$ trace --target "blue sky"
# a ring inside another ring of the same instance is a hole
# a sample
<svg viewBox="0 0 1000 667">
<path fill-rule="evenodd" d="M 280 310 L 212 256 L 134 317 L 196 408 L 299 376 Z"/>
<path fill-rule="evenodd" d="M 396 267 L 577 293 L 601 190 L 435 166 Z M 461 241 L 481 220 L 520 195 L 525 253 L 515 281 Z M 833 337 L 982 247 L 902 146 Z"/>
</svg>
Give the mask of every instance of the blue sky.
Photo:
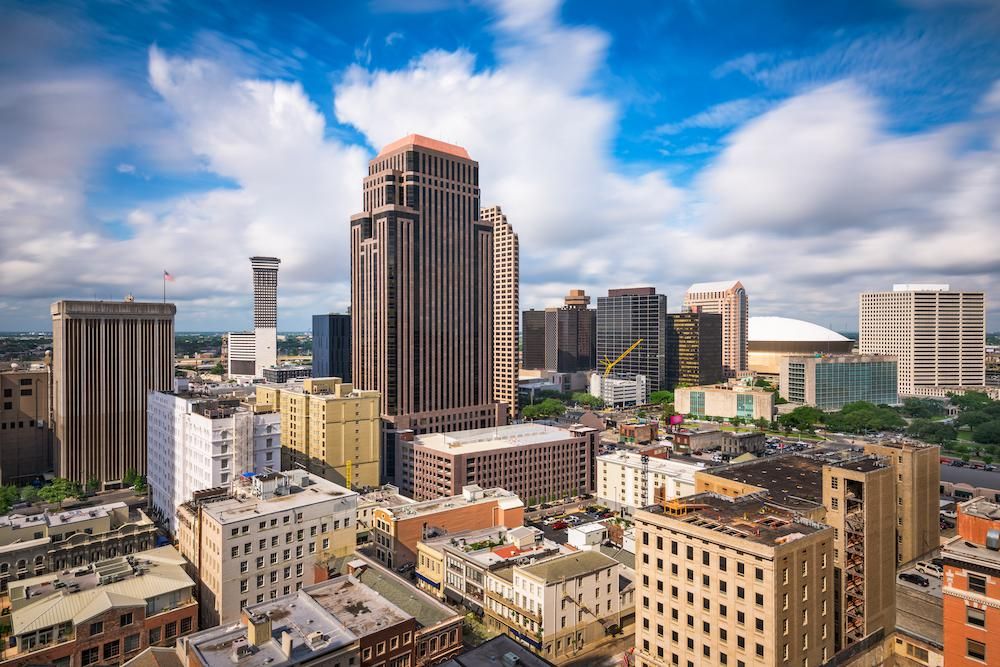
<svg viewBox="0 0 1000 667">
<path fill-rule="evenodd" d="M 950 282 L 956 287 L 987 290 L 995 314 L 1000 248 L 1000 9 L 995 2 L 950 0 L 871 2 L 473 2 L 378 0 L 367 3 L 152 2 L 6 3 L 0 8 L 0 232 L 0 330 L 48 329 L 48 303 L 59 298 L 159 298 L 163 268 L 178 277 L 169 287 L 181 330 L 229 329 L 249 326 L 250 254 L 281 256 L 279 328 L 308 329 L 310 314 L 345 308 L 348 297 L 347 233 L 349 216 L 358 210 L 365 163 L 381 145 L 413 131 L 465 145 L 482 166 L 484 203 L 500 203 L 522 238 L 522 306 L 552 306 L 573 286 L 598 296 L 610 287 L 649 284 L 666 293 L 673 311 L 691 282 L 739 278 L 750 292 L 752 314 L 802 317 L 843 330 L 855 327 L 858 291 L 888 288 L 894 282 Z"/>
</svg>

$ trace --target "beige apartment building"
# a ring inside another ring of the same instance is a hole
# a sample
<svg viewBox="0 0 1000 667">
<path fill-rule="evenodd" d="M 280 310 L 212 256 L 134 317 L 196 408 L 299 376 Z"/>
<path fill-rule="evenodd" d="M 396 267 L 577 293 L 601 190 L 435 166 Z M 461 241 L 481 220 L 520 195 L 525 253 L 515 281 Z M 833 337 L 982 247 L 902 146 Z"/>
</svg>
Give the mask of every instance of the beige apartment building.
<svg viewBox="0 0 1000 667">
<path fill-rule="evenodd" d="M 557 664 L 568 661 L 591 649 L 611 635 L 630 629 L 635 620 L 635 587 L 618 561 L 597 551 L 582 551 L 542 560 L 533 564 L 508 566 L 487 571 L 486 578 L 485 622 L 488 628 L 512 636 L 533 649 L 536 653 Z"/>
<path fill-rule="evenodd" d="M 771 421 L 774 413 L 774 393 L 743 384 L 731 385 L 727 384 L 692 387 L 677 387 L 674 391 L 676 411 L 681 414 L 692 414 L 699 417 L 740 418 L 747 421 L 761 418 Z"/>
<path fill-rule="evenodd" d="M 48 368 L 41 364 L 32 364 L 30 368 L 16 368 L 0 371 L 0 465 L 0 484 L 23 484 L 28 483 L 52 470 L 52 431 L 49 412 L 50 377 Z"/>
<path fill-rule="evenodd" d="M 177 308 L 172 304 L 135 302 L 130 298 L 123 302 L 89 301 L 59 301 L 51 305 L 53 329 L 53 409 L 55 429 L 55 459 L 56 474 L 82 484 L 93 478 L 105 487 L 118 487 L 129 469 L 133 469 L 143 475 L 147 473 L 146 413 L 148 392 L 172 390 L 174 373 L 174 316 Z"/>
<path fill-rule="evenodd" d="M 866 444 L 864 448 L 865 453 L 881 457 L 890 462 L 896 477 L 896 505 L 897 565 L 905 564 L 926 556 L 940 545 L 940 446 L 918 443 L 884 444 Z"/>
<path fill-rule="evenodd" d="M 898 388 L 901 395 L 917 395 L 921 387 L 951 386 L 981 386 L 985 384 L 985 293 L 952 291 L 948 284 L 896 284 L 891 291 L 861 293 L 859 301 L 859 353 L 890 355 L 897 357 L 899 375 Z"/>
<path fill-rule="evenodd" d="M 725 377 L 736 377 L 739 373 L 748 369 L 748 322 L 749 316 L 748 297 L 745 289 L 739 281 L 718 281 L 692 284 L 684 295 L 684 311 L 692 311 L 722 314 L 722 356 L 723 372 Z"/>
<path fill-rule="evenodd" d="M 200 593 L 202 626 L 236 622 L 243 607 L 289 594 L 317 581 L 315 563 L 352 553 L 355 546 L 355 522 L 358 494 L 301 469 L 240 479 L 232 491 L 216 489 L 196 493 L 193 501 L 181 505 L 177 510 L 178 548 L 193 566 Z"/>
<path fill-rule="evenodd" d="M 701 493 L 636 512 L 636 580 L 637 590 L 636 667 L 727 665 L 735 667 L 790 665 L 821 665 L 834 655 L 835 613 L 834 529 L 773 505 L 761 493 L 733 498 L 714 493 Z"/>
<path fill-rule="evenodd" d="M 852 452 L 822 451 L 813 456 L 797 455 L 775 456 L 695 473 L 698 492 L 712 492 L 731 497 L 764 494 L 769 504 L 803 517 L 828 525 L 834 529 L 833 550 L 838 595 L 834 600 L 834 646 L 837 651 L 856 643 L 881 629 L 887 634 L 895 627 L 896 523 L 896 473 L 887 459 Z"/>
<path fill-rule="evenodd" d="M 493 260 L 494 266 L 493 283 L 493 401 L 507 405 L 509 422 L 516 418 L 517 404 L 517 386 L 519 374 L 519 239 L 498 205 L 480 210 L 480 220 L 486 224 L 492 224 L 494 245 Z"/>
<path fill-rule="evenodd" d="M 419 435 L 402 443 L 396 476 L 401 490 L 420 500 L 456 495 L 466 486 L 475 484 L 485 488 L 501 487 L 515 493 L 529 505 L 587 493 L 594 489 L 594 463 L 600 435 L 596 429 L 580 425 L 563 428 L 534 423 L 523 423 L 475 430 Z"/>
<path fill-rule="evenodd" d="M 257 388 L 257 410 L 278 409 L 281 418 L 282 470 L 301 466 L 309 472 L 349 488 L 374 487 L 379 486 L 381 426 L 379 392 L 360 391 L 338 378 L 306 378 L 300 383 L 290 383 L 283 385 L 261 386 Z"/>
</svg>

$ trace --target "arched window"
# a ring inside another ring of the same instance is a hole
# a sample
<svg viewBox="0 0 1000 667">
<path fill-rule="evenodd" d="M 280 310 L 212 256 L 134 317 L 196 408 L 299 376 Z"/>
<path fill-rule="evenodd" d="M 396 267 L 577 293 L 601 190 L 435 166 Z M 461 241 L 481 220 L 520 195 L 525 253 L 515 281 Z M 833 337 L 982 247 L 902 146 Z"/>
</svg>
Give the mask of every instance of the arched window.
<svg viewBox="0 0 1000 667">
<path fill-rule="evenodd" d="M 26 562 L 24 559 L 20 559 L 17 563 L 17 568 L 18 570 L 22 570 L 26 569 Z"/>
</svg>

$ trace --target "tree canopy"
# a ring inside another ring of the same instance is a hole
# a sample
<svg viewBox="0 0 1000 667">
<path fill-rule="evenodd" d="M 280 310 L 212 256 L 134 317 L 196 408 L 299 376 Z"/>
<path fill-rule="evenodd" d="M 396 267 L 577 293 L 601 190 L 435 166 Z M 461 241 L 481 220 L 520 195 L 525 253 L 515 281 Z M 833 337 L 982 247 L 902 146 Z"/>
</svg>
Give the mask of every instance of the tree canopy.
<svg viewBox="0 0 1000 667">
<path fill-rule="evenodd" d="M 957 438 L 957 429 L 952 425 L 927 419 L 916 419 L 907 427 L 906 432 L 908 436 L 927 442 L 941 445 L 949 443 L 953 441 Z"/>
<path fill-rule="evenodd" d="M 562 402 L 554 398 L 545 398 L 541 402 L 523 407 L 521 411 L 523 417 L 528 420 L 549 418 L 561 415 L 565 412 L 565 407 Z"/>
<path fill-rule="evenodd" d="M 928 419 L 946 414 L 946 410 L 944 404 L 940 401 L 932 399 L 912 398 L 905 398 L 900 409 L 903 415 L 914 418 Z"/>
<path fill-rule="evenodd" d="M 592 408 L 600 408 L 604 407 L 604 403 L 602 399 L 586 392 L 576 392 L 572 394 L 572 401 L 577 404 Z"/>
<path fill-rule="evenodd" d="M 826 414 L 825 423 L 829 430 L 853 433 L 860 433 L 868 431 L 900 430 L 906 426 L 905 420 L 893 409 L 885 405 L 876 405 L 861 400 L 844 405 L 840 411 Z"/>
<path fill-rule="evenodd" d="M 981 444 L 1000 444 L 1000 419 L 996 419 L 990 421 L 984 422 L 973 428 L 972 433 L 973 440 Z"/>
<path fill-rule="evenodd" d="M 822 421 L 824 416 L 823 412 L 817 408 L 810 406 L 798 406 L 789 413 L 783 414 L 778 417 L 778 423 L 787 430 L 796 429 L 802 431 L 810 431 L 814 429 L 816 425 Z"/>
</svg>

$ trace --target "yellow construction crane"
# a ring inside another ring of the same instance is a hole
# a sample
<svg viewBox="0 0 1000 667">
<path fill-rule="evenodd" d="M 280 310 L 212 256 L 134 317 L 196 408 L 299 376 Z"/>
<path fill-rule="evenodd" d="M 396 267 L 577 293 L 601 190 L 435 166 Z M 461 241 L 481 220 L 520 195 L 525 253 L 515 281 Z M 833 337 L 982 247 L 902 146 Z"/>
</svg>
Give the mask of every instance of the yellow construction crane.
<svg viewBox="0 0 1000 667">
<path fill-rule="evenodd" d="M 603 361 L 605 368 L 603 377 L 607 378 L 613 367 L 619 363 L 643 342 L 643 339 L 638 339 L 620 355 L 613 361 L 609 361 L 606 357 Z"/>
</svg>

